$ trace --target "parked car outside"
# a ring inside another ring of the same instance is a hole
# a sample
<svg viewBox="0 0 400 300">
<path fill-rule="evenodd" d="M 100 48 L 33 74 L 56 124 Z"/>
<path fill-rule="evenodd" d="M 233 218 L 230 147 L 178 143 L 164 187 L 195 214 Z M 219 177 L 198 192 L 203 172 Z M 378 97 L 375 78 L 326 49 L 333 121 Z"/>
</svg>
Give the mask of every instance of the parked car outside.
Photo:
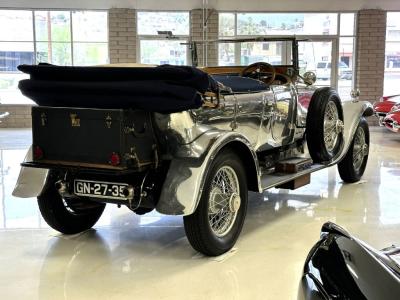
<svg viewBox="0 0 400 300">
<path fill-rule="evenodd" d="M 49 65 L 19 66 L 20 70 L 31 75 L 29 79 L 20 82 L 20 90 L 39 105 L 32 108 L 33 142 L 14 191 L 14 196 L 37 197 L 42 216 L 51 227 L 65 234 L 75 234 L 91 228 L 100 217 L 107 203 L 126 206 L 137 214 L 144 214 L 155 209 L 162 214 L 183 216 L 185 232 L 193 248 L 206 255 L 214 256 L 224 253 L 233 247 L 240 234 L 245 218 L 249 191 L 261 192 L 272 187 L 294 189 L 309 183 L 311 173 L 336 164 L 343 182 L 358 182 L 365 171 L 369 150 L 369 130 L 365 117 L 373 114 L 372 106 L 367 102 L 358 100 L 342 102 L 337 92 L 330 87 L 318 88 L 314 86 L 316 76 L 312 73 L 299 74 L 298 41 L 292 37 L 277 38 L 236 39 L 235 43 L 280 41 L 293 53 L 289 65 L 277 66 L 260 61 L 247 66 L 207 67 L 199 68 L 184 66 L 135 67 L 114 65 L 107 67 L 62 67 Z"/>
<path fill-rule="evenodd" d="M 317 63 L 316 70 L 317 79 L 323 80 L 327 80 L 331 78 L 331 62 L 327 61 L 322 61 Z M 338 63 L 338 72 L 339 78 L 344 79 L 351 80 L 352 78 L 352 70 L 348 65 L 341 61 L 339 62 Z"/>
</svg>

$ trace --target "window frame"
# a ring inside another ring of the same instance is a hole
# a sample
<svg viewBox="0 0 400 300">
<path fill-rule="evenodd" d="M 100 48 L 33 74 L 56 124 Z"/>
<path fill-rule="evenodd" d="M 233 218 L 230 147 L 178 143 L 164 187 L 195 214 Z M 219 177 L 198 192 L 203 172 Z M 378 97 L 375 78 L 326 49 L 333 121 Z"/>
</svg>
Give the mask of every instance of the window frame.
<svg viewBox="0 0 400 300">
<path fill-rule="evenodd" d="M 188 13 L 189 21 L 189 26 L 188 35 L 174 35 L 174 39 L 171 41 L 182 41 L 182 43 L 188 43 L 192 35 L 191 29 L 192 27 L 191 13 L 190 10 L 136 10 L 135 14 L 136 20 L 136 32 L 137 36 L 136 55 L 136 62 L 141 63 L 141 40 L 159 40 L 164 41 L 168 39 L 159 35 L 148 35 L 143 34 L 139 35 L 139 22 L 138 13 L 142 12 L 165 13 L 178 13 L 183 12 Z M 191 57 L 188 45 L 186 45 L 186 59 L 187 65 L 191 65 Z"/>
<path fill-rule="evenodd" d="M 385 44 L 385 59 L 384 66 L 383 85 L 383 95 L 389 94 L 389 95 L 393 93 L 389 93 L 385 92 L 386 88 L 386 81 L 385 76 L 386 78 L 387 60 L 387 48 L 388 44 L 396 44 L 400 50 L 400 39 L 398 40 L 388 40 L 387 37 L 387 25 L 386 23 L 386 28 L 385 33 L 386 31 Z M 386 13 L 386 20 L 389 13 L 396 13 L 400 14 L 400 10 L 387 10 Z"/>
</svg>

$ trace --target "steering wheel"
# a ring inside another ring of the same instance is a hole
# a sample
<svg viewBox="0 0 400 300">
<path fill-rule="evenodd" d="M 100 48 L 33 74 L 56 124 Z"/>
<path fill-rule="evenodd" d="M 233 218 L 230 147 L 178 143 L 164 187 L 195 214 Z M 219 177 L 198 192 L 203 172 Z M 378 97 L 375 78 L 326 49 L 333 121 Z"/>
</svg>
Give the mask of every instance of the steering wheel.
<svg viewBox="0 0 400 300">
<path fill-rule="evenodd" d="M 265 62 L 257 62 L 252 64 L 251 64 L 243 69 L 240 74 L 240 76 L 260 80 L 267 84 L 270 84 L 275 80 L 276 72 L 275 68 L 270 64 Z"/>
</svg>

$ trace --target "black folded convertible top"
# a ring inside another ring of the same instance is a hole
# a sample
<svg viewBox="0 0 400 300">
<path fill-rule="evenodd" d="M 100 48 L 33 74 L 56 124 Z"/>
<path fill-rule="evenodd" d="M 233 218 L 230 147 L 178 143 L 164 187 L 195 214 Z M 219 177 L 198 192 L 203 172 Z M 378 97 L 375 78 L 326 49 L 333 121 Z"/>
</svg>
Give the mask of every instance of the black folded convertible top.
<svg viewBox="0 0 400 300">
<path fill-rule="evenodd" d="M 19 87 L 23 94 L 42 106 L 68 107 L 105 108 L 130 108 L 165 113 L 176 112 L 199 107 L 203 104 L 201 95 L 208 90 L 217 91 L 217 84 L 208 74 L 196 68 L 187 66 L 174 66 L 166 65 L 155 67 L 69 67 L 44 64 L 38 65 L 19 65 L 19 70 L 30 75 L 30 79 L 20 80 Z"/>
</svg>

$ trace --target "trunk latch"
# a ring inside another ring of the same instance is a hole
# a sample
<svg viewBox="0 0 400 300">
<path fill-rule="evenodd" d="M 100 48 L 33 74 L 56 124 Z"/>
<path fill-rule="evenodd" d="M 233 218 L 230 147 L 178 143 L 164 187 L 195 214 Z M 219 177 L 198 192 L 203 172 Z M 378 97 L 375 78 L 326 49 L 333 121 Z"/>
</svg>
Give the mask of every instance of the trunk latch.
<svg viewBox="0 0 400 300">
<path fill-rule="evenodd" d="M 111 128 L 112 122 L 112 117 L 109 115 L 107 115 L 106 119 L 105 117 L 106 122 L 106 126 L 109 130 Z"/>
</svg>

